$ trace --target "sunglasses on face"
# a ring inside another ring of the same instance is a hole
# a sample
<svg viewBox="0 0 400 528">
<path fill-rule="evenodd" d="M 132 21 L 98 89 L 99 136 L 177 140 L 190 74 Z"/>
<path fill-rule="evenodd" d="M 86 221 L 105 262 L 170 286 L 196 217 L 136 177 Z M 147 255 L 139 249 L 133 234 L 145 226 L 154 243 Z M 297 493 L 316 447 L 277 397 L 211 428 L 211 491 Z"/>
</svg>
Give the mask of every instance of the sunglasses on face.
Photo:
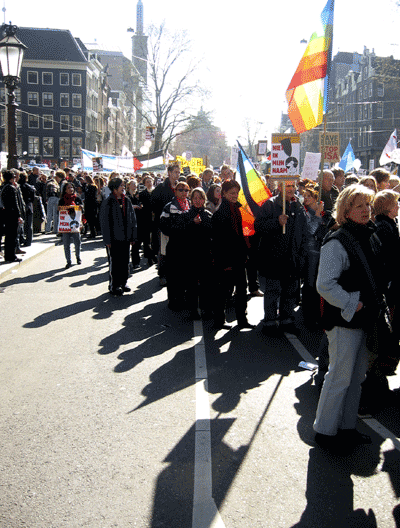
<svg viewBox="0 0 400 528">
<path fill-rule="evenodd" d="M 189 192 L 189 189 L 182 188 L 178 188 L 180 189 L 177 189 L 177 191 L 182 192 Z"/>
</svg>

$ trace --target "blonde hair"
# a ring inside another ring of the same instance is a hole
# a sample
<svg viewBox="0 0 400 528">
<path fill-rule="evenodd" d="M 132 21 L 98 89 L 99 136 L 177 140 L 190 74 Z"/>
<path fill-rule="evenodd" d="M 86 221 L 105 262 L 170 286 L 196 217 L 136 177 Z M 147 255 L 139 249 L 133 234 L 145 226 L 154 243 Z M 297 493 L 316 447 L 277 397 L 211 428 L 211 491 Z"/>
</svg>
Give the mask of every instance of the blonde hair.
<svg viewBox="0 0 400 528">
<path fill-rule="evenodd" d="M 394 192 L 400 193 L 400 180 L 399 176 L 391 174 L 389 181 L 390 189 L 395 190 L 396 188 L 396 191 Z"/>
<path fill-rule="evenodd" d="M 343 225 L 348 221 L 347 216 L 356 199 L 360 196 L 366 199 L 367 203 L 371 203 L 374 197 L 374 192 L 366 187 L 362 185 L 356 184 L 352 184 L 347 187 L 341 191 L 336 201 L 332 215 L 336 220 L 339 225 Z"/>
<path fill-rule="evenodd" d="M 383 214 L 387 215 L 395 205 L 398 200 L 398 193 L 392 190 L 386 189 L 388 190 L 379 191 L 375 196 L 373 203 L 374 211 L 375 215 Z"/>
<path fill-rule="evenodd" d="M 365 176 L 359 179 L 358 184 L 363 185 L 369 188 L 368 185 L 365 184 L 368 182 L 372 182 L 373 188 L 374 186 L 374 191 L 375 193 L 378 192 L 377 183 L 374 177 L 375 176 L 368 175 L 370 176 Z"/>
</svg>

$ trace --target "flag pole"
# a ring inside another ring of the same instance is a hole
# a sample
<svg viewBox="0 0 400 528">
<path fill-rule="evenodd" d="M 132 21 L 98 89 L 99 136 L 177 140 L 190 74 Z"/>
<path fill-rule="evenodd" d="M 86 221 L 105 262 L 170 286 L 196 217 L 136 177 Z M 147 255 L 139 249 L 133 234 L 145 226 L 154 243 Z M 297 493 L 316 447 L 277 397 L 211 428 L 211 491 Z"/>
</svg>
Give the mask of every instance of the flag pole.
<svg viewBox="0 0 400 528">
<path fill-rule="evenodd" d="M 325 157 L 325 138 L 326 134 L 327 118 L 327 113 L 326 111 L 324 118 L 324 129 L 322 139 L 322 143 L 321 164 L 321 168 L 319 178 L 319 188 L 318 199 L 319 203 L 321 201 L 322 189 L 323 173 L 324 169 Z"/>
</svg>

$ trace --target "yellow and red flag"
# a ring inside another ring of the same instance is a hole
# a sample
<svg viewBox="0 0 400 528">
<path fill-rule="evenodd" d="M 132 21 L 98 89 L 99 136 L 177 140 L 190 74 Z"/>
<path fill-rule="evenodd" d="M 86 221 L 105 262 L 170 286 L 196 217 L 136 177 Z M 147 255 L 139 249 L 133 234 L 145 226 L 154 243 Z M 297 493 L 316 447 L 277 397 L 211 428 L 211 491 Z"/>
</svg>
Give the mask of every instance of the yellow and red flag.
<svg viewBox="0 0 400 528">
<path fill-rule="evenodd" d="M 329 0 L 321 14 L 321 28 L 312 34 L 305 52 L 299 64 L 286 93 L 288 104 L 288 115 L 297 133 L 301 133 L 311 129 L 322 123 L 327 104 L 328 80 L 332 50 L 334 5 L 334 0 Z"/>
</svg>

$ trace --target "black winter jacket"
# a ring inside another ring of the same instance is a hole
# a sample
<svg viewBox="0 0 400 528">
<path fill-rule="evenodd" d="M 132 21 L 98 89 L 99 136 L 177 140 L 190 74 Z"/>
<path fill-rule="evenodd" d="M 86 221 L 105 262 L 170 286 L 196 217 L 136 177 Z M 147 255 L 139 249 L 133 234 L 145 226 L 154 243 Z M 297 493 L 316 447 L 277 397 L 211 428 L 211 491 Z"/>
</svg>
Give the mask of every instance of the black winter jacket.
<svg viewBox="0 0 400 528">
<path fill-rule="evenodd" d="M 112 242 L 134 242 L 137 238 L 137 230 L 135 214 L 130 199 L 124 196 L 125 215 L 124 217 L 123 209 L 114 194 L 112 193 L 102 204 L 100 212 L 100 221 L 104 244 L 107 245 L 112 244 Z"/>
<path fill-rule="evenodd" d="M 221 269 L 225 269 L 240 266 L 244 266 L 247 259 L 248 250 L 243 232 L 240 209 L 240 202 L 234 205 L 239 223 L 239 231 L 235 229 L 229 200 L 223 198 L 219 207 L 212 217 L 212 244 L 214 260 L 216 266 Z"/>
<path fill-rule="evenodd" d="M 286 203 L 286 212 L 288 218 L 285 235 L 278 219 L 283 213 L 282 195 L 280 194 L 271 198 L 262 205 L 255 220 L 254 227 L 256 232 L 260 237 L 258 260 L 258 268 L 262 276 L 279 277 L 283 275 L 290 275 L 300 277 L 304 271 L 310 235 L 307 225 L 307 220 L 304 208 L 297 200 Z"/>
</svg>

